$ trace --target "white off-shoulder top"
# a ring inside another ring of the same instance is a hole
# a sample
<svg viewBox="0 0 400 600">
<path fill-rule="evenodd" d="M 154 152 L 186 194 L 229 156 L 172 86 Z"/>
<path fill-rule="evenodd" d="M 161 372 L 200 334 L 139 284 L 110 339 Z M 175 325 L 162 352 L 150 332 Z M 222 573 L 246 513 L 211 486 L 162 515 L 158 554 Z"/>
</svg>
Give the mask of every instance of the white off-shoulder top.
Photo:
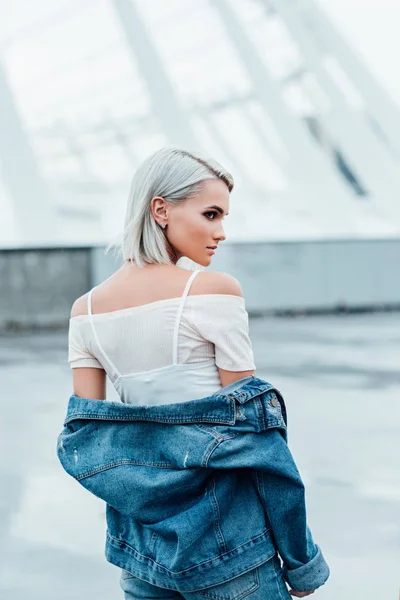
<svg viewBox="0 0 400 600">
<path fill-rule="evenodd" d="M 200 270 L 195 270 L 190 276 L 182 296 L 156 301 L 143 305 L 100 314 L 92 314 L 91 305 L 92 289 L 88 296 L 88 314 L 72 317 L 69 323 L 69 361 L 71 368 L 88 367 L 101 368 L 105 370 L 123 402 L 140 405 L 153 405 L 187 401 L 211 395 L 221 388 L 217 367 L 232 371 L 255 370 L 254 357 L 249 334 L 248 315 L 243 297 L 223 294 L 188 295 L 191 283 Z"/>
</svg>

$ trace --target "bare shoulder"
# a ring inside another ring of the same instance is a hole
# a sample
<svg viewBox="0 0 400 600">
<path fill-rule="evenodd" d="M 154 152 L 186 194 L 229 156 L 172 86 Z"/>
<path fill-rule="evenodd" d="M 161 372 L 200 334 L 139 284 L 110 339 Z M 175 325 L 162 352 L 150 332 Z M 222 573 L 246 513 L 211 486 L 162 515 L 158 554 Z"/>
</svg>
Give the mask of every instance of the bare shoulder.
<svg viewBox="0 0 400 600">
<path fill-rule="evenodd" d="M 87 303 L 88 293 L 87 293 L 77 299 L 73 304 L 71 310 L 71 318 L 82 315 L 86 315 L 88 314 L 87 307 Z"/>
<path fill-rule="evenodd" d="M 228 273 L 213 271 L 203 271 L 196 277 L 197 283 L 196 287 L 197 293 L 206 294 L 221 294 L 239 296 L 243 297 L 243 291 L 240 282 L 234 277 Z"/>
</svg>

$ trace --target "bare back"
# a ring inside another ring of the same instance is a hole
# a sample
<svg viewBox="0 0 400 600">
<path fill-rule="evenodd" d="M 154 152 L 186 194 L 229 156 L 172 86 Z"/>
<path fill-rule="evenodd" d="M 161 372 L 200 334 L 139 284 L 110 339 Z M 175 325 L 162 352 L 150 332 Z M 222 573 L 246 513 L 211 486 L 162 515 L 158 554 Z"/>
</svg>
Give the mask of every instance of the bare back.
<svg viewBox="0 0 400 600">
<path fill-rule="evenodd" d="M 191 274 L 189 270 L 173 265 L 150 265 L 141 269 L 134 265 L 126 264 L 95 288 L 92 298 L 92 313 L 107 313 L 148 304 L 162 300 L 181 297 L 186 284 Z M 198 274 L 191 286 L 189 295 L 223 294 L 243 296 L 241 286 L 235 278 L 225 273 L 209 271 L 205 271 Z M 222 387 L 243 378 L 255 374 L 255 371 L 227 371 L 218 367 Z M 87 314 L 87 293 L 75 302 L 71 312 L 72 317 Z"/>
</svg>

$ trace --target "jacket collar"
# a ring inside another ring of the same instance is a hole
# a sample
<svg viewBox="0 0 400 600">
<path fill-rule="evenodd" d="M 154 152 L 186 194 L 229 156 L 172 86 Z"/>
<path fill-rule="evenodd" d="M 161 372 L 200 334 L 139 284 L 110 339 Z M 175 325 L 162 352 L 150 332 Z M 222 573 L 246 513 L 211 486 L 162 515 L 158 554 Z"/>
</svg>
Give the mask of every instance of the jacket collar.
<svg viewBox="0 0 400 600">
<path fill-rule="evenodd" d="M 136 406 L 118 402 L 81 398 L 73 394 L 69 400 L 64 426 L 71 421 L 78 419 L 90 419 L 120 421 L 148 421 L 178 424 L 203 422 L 208 423 L 234 425 L 236 420 L 235 401 L 243 404 L 260 394 L 276 388 L 264 380 L 253 375 L 237 381 L 221 389 L 216 393 L 206 397 L 186 402 L 160 405 L 145 405 Z"/>
</svg>

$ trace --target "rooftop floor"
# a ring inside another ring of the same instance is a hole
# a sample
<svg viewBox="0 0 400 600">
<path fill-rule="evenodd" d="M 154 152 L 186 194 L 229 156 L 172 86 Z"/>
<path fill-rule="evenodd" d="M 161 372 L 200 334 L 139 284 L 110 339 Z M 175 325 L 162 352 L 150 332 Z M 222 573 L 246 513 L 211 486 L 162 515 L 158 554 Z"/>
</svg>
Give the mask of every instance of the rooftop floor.
<svg viewBox="0 0 400 600">
<path fill-rule="evenodd" d="M 331 579 L 317 592 L 320 600 L 371 600 L 397 597 L 399 582 L 400 534 L 400 443 L 400 313 L 283 319 L 264 318 L 250 320 L 250 329 L 258 375 L 272 382 L 284 395 L 288 410 L 289 442 L 307 489 L 308 519 L 315 538 L 331 567 Z M 105 507 L 103 502 L 88 493 L 64 472 L 56 457 L 56 440 L 61 428 L 71 387 L 71 375 L 67 360 L 67 333 L 4 336 L 0 342 L 0 374 L 2 382 L 2 402 L 0 471 L 2 492 L 0 496 L 0 597 L 10 600 L 82 600 L 86 599 L 109 600 L 124 597 L 119 585 L 119 570 L 104 560 Z"/>
</svg>

